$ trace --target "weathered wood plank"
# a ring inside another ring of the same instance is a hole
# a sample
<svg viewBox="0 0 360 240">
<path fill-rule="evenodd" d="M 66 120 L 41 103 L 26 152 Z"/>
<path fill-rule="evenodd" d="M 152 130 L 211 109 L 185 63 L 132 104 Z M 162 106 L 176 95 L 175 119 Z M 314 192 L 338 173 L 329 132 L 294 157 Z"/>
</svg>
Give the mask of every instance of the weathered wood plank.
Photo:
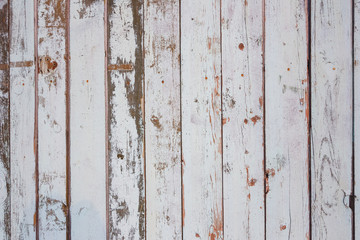
<svg viewBox="0 0 360 240">
<path fill-rule="evenodd" d="M 312 1 L 312 36 L 311 47 L 312 51 L 311 78 L 312 90 L 311 94 L 312 136 L 312 164 L 311 168 L 312 186 L 312 239 L 352 239 L 352 212 L 348 205 L 349 201 L 348 195 L 351 194 L 352 186 L 352 93 L 352 1 L 328 1 Z"/>
<path fill-rule="evenodd" d="M 203 238 L 218 239 L 223 238 L 222 180 L 222 175 L 221 102 L 221 73 L 220 18 L 220 1 L 216 0 L 211 2 L 183 0 L 181 4 L 181 80 L 182 121 L 183 171 L 183 239 Z"/>
<path fill-rule="evenodd" d="M 307 62 L 308 57 L 307 38 L 307 5 L 305 0 L 288 1 L 284 0 L 270 0 L 265 3 L 266 34 L 265 49 L 265 94 L 266 114 L 265 118 L 266 142 L 266 175 L 267 179 L 266 194 L 266 239 L 285 239 L 294 238 L 309 239 L 309 234 L 309 151 L 308 143 L 309 137 L 309 94 Z"/>
<path fill-rule="evenodd" d="M 144 129 L 143 116 L 144 112 L 143 105 L 144 67 L 143 58 L 143 0 L 109 0 L 108 5 L 108 76 L 109 116 L 109 173 L 109 235 L 110 239 L 145 239 L 145 191 L 144 168 Z"/>
<path fill-rule="evenodd" d="M 0 0 L 0 66 L 2 66 L 0 69 L 0 239 L 9 240 L 10 238 L 10 166 L 10 127 L 9 110 L 10 112 L 9 103 L 9 87 L 10 82 L 9 59 L 9 24 L 8 20 L 9 14 L 9 4 L 8 0 Z"/>
<path fill-rule="evenodd" d="M 104 27 L 104 2 L 100 0 L 70 0 L 70 57 L 71 61 L 70 68 L 71 81 L 70 88 L 70 128 L 71 196 L 71 231 L 72 239 L 106 239 L 106 181 L 105 146 L 105 76 Z"/>
<path fill-rule="evenodd" d="M 180 91 L 180 67 L 179 62 L 180 58 L 179 19 L 179 0 L 163 0 L 159 1 L 145 0 L 144 28 L 145 36 L 145 91 L 146 159 L 146 204 L 147 208 L 146 219 L 147 224 L 146 233 L 147 239 L 182 239 L 181 194 L 181 160 Z"/>
<path fill-rule="evenodd" d="M 264 171 L 263 106 L 263 0 L 249 1 L 243 1 L 232 0 L 222 2 L 222 62 L 223 84 L 223 140 L 224 147 L 223 151 L 224 177 L 224 229 L 225 239 L 260 239 L 264 237 Z"/>
<path fill-rule="evenodd" d="M 11 165 L 11 239 L 35 239 L 36 233 L 36 188 L 35 165 L 36 144 L 35 140 L 35 88 L 34 43 L 34 1 L 12 0 L 10 7 L 11 16 L 10 23 L 10 59 L 12 63 L 10 70 L 10 94 L 11 98 L 10 105 L 10 141 L 11 151 L 10 155 Z"/>
<path fill-rule="evenodd" d="M 354 161 L 355 167 L 354 165 L 355 173 L 354 171 L 355 180 L 354 178 L 355 212 L 352 214 L 355 214 L 355 229 L 352 230 L 355 231 L 355 239 L 360 239 L 360 177 L 360 0 L 355 0 L 354 3 L 354 65 L 354 125 L 354 157 L 355 157 Z"/>
<path fill-rule="evenodd" d="M 38 0 L 38 45 L 39 67 L 38 83 L 39 101 L 38 109 L 39 155 L 39 239 L 66 239 L 66 110 L 65 97 L 66 83 L 65 79 L 66 73 L 65 51 L 66 23 L 65 1 L 59 0 Z"/>
</svg>

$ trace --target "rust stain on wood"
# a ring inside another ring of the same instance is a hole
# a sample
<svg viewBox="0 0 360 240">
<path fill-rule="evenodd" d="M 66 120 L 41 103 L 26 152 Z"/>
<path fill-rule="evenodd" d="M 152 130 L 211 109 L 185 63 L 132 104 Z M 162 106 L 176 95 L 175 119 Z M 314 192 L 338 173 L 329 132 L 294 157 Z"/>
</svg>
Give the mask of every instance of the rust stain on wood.
<svg viewBox="0 0 360 240">
<path fill-rule="evenodd" d="M 259 97 L 259 102 L 261 109 L 263 106 L 263 97 Z"/>
<path fill-rule="evenodd" d="M 41 56 L 39 59 L 39 65 L 38 69 L 40 74 L 44 74 L 53 72 L 57 67 L 58 65 L 56 61 L 52 61 L 51 57 L 47 56 Z"/>
<path fill-rule="evenodd" d="M 34 231 L 36 231 L 37 219 L 37 212 L 35 212 L 33 216 L 33 225 Z"/>
<path fill-rule="evenodd" d="M 255 116 L 251 118 L 251 120 L 254 124 L 254 126 L 257 122 L 257 121 L 261 119 L 262 118 L 257 115 L 255 115 Z"/>
<path fill-rule="evenodd" d="M 10 66 L 9 64 L 0 64 L 0 70 L 8 70 L 10 68 L 14 68 L 29 67 L 33 66 L 33 61 L 21 61 L 17 62 L 10 62 Z"/>
<path fill-rule="evenodd" d="M 218 207 L 216 207 L 216 211 L 212 213 L 214 214 L 213 224 L 214 225 L 210 226 L 209 238 L 212 240 L 216 240 L 224 238 L 223 237 L 223 212 L 218 210 Z"/>
<path fill-rule="evenodd" d="M 22 61 L 20 62 L 10 62 L 10 67 L 15 67 L 13 68 L 22 67 L 29 67 L 33 66 L 33 61 Z"/>
<path fill-rule="evenodd" d="M 253 178 L 249 179 L 249 166 L 246 166 L 247 180 L 247 185 L 250 186 L 255 186 L 255 185 L 257 181 L 257 180 Z"/>
<path fill-rule="evenodd" d="M 309 97 L 308 88 L 306 88 L 305 91 L 305 107 L 306 105 L 305 112 L 305 116 L 308 123 L 310 120 L 310 108 Z"/>
<path fill-rule="evenodd" d="M 133 65 L 131 64 L 110 64 L 110 66 L 109 64 L 107 68 L 109 72 L 110 71 L 114 71 L 115 70 L 128 72 L 126 71 L 133 71 L 134 69 Z"/>
<path fill-rule="evenodd" d="M 242 52 L 244 49 L 244 44 L 242 43 L 239 44 L 239 48 Z"/>
<path fill-rule="evenodd" d="M 272 167 L 272 169 L 267 169 L 265 175 L 265 193 L 266 195 L 269 191 L 269 177 L 272 176 L 272 177 L 275 176 L 275 171 Z"/>
<path fill-rule="evenodd" d="M 182 153 L 181 155 L 181 176 L 182 180 L 181 185 L 181 201 L 182 207 L 181 205 L 182 209 L 182 227 L 184 227 L 185 223 L 185 205 L 184 188 L 183 178 L 184 176 L 184 169 L 183 171 L 185 164 L 184 158 Z"/>
</svg>

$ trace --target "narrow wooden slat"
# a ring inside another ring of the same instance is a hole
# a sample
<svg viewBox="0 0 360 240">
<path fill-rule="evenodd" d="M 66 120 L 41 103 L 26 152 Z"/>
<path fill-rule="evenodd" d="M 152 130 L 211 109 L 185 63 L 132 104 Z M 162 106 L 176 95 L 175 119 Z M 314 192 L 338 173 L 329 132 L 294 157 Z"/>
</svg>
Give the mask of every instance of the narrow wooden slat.
<svg viewBox="0 0 360 240">
<path fill-rule="evenodd" d="M 109 178 L 109 239 L 145 239 L 145 192 L 144 169 L 144 157 L 143 90 L 144 81 L 143 58 L 143 0 L 109 0 L 108 5 L 108 69 L 109 123 L 109 164 L 108 168 Z M 109 66 L 124 66 L 118 68 Z"/>
<path fill-rule="evenodd" d="M 145 43 L 145 93 L 146 157 L 146 205 L 147 239 L 182 239 L 181 196 L 181 160 L 180 92 L 180 70 L 179 59 L 180 55 L 179 32 L 179 0 L 165 0 L 157 1 L 147 0 L 144 5 Z"/>
<path fill-rule="evenodd" d="M 311 71 L 311 84 L 312 90 L 311 94 L 312 136 L 312 160 L 311 164 L 312 190 L 312 239 L 352 239 L 352 212 L 349 206 L 349 196 L 352 190 L 352 111 L 352 11 L 352 1 L 340 1 L 330 0 L 328 1 L 312 1 L 312 35 L 311 40 L 312 58 Z"/>
<path fill-rule="evenodd" d="M 266 174 L 267 180 L 266 193 L 266 239 L 309 239 L 309 233 L 309 149 L 308 145 L 309 133 L 309 101 L 307 59 L 308 59 L 307 38 L 307 5 L 305 0 L 288 1 L 284 0 L 270 0 L 265 2 L 265 17 L 266 21 L 265 28 L 265 94 L 266 114 L 265 118 L 266 146 Z"/>
<path fill-rule="evenodd" d="M 242 1 L 233 0 L 222 2 L 222 57 L 223 87 L 223 140 L 224 148 L 223 152 L 224 172 L 224 229 L 225 239 L 262 239 L 265 233 L 264 228 L 264 171 L 263 128 L 263 21 L 263 0 L 249 1 Z"/>
<path fill-rule="evenodd" d="M 205 239 L 223 239 L 222 182 L 222 150 L 221 127 L 221 73 L 220 18 L 220 0 L 210 1 L 212 2 L 183 0 L 181 4 L 181 82 L 182 120 L 183 172 L 183 239 L 190 239 L 198 238 Z"/>
<path fill-rule="evenodd" d="M 71 77 L 70 86 L 70 135 L 71 199 L 71 239 L 106 239 L 106 190 L 105 145 L 105 95 L 104 62 L 105 58 L 104 49 L 104 2 L 100 0 L 70 0 L 70 62 L 70 73 Z"/>
<path fill-rule="evenodd" d="M 10 172 L 10 127 L 9 110 L 10 112 L 9 103 L 9 90 L 10 78 L 9 74 L 10 72 L 8 68 L 4 69 L 0 69 L 0 239 L 9 240 L 10 238 Z M 8 0 L 0 0 L 0 65 L 9 66 L 9 24 L 8 20 L 9 12 L 9 4 Z"/>
<path fill-rule="evenodd" d="M 355 0 L 354 3 L 354 86 L 353 84 L 354 89 L 353 93 L 354 93 L 354 146 L 354 167 L 355 171 L 354 173 L 355 177 L 354 181 L 355 185 L 354 187 L 355 203 L 355 229 L 353 230 L 355 234 L 355 239 L 360 239 L 360 177 L 360 0 Z"/>
<path fill-rule="evenodd" d="M 39 137 L 39 239 L 66 239 L 66 132 L 65 85 L 66 66 L 65 59 L 65 44 L 66 26 L 65 1 L 59 0 L 38 0 L 38 46 L 39 68 L 38 82 L 39 100 L 38 113 L 39 125 L 38 125 Z"/>
<path fill-rule="evenodd" d="M 22 66 L 10 68 L 10 94 L 11 98 L 10 105 L 10 139 L 11 153 L 10 152 L 11 165 L 11 239 L 35 239 L 36 233 L 36 186 L 35 165 L 36 143 L 34 139 L 36 135 L 35 128 L 35 84 L 34 80 L 35 72 L 35 67 L 32 63 L 30 66 Z M 10 58 L 11 62 L 20 62 L 34 61 L 34 1 L 12 0 L 10 7 L 11 16 L 10 23 Z"/>
</svg>

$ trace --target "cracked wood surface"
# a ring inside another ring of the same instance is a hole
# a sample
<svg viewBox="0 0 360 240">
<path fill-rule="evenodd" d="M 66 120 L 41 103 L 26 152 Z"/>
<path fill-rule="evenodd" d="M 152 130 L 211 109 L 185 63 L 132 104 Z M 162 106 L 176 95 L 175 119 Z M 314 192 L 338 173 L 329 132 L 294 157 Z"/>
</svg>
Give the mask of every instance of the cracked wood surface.
<svg viewBox="0 0 360 240">
<path fill-rule="evenodd" d="M 223 239 L 223 211 L 222 188 L 222 147 L 221 78 L 221 27 L 220 20 L 221 12 L 219 0 L 212 1 L 210 5 L 204 1 L 197 1 L 183 0 L 181 4 L 181 91 L 182 117 L 182 135 L 183 197 L 183 239 L 201 238 L 218 239 Z"/>
<path fill-rule="evenodd" d="M 109 0 L 107 7 L 107 19 L 108 66 L 121 65 L 135 66 L 127 71 L 116 68 L 108 70 L 108 76 L 108 107 L 109 127 L 108 131 L 109 151 L 108 177 L 109 185 L 109 239 L 145 239 L 145 167 L 144 162 L 145 158 L 144 139 L 144 89 L 143 30 L 143 0 Z"/>
<path fill-rule="evenodd" d="M 38 120 L 39 174 L 39 239 L 66 239 L 66 233 L 66 155 L 66 104 L 65 97 L 66 83 L 65 79 L 66 75 L 65 49 L 66 27 L 66 16 L 65 1 L 57 0 L 38 0 L 38 63 L 39 67 L 38 80 Z"/>
<path fill-rule="evenodd" d="M 35 159 L 37 148 L 35 129 L 35 65 L 23 66 L 10 68 L 10 108 L 10 153 L 11 165 L 10 163 L 11 179 L 11 239 L 35 239 L 37 230 L 36 193 Z M 10 10 L 10 62 L 19 62 L 34 61 L 34 1 L 29 1 L 16 0 L 11 1 Z"/>
<path fill-rule="evenodd" d="M 360 1 L 318 0 L 252 0 L 217 0 L 209 1 L 171 0 L 0 0 L 0 240 L 45 239 L 264 239 L 358 239 L 359 232 L 360 152 L 359 43 Z"/>
<path fill-rule="evenodd" d="M 354 11 L 354 46 L 354 63 L 354 74 L 353 79 L 354 83 L 353 87 L 354 87 L 354 116 L 354 130 L 353 128 L 354 136 L 354 170 L 354 180 L 355 184 L 353 200 L 354 202 L 355 212 L 352 214 L 355 214 L 355 225 L 356 223 L 355 234 L 356 238 L 360 238 L 360 227 L 357 226 L 360 222 L 360 0 L 355 0 Z"/>
<path fill-rule="evenodd" d="M 266 108 L 265 123 L 266 172 L 272 174 L 267 174 L 266 203 L 266 239 L 293 239 L 299 238 L 304 239 L 309 238 L 309 172 L 308 142 L 309 126 L 309 100 L 307 58 L 308 51 L 307 46 L 307 2 L 303 0 L 287 1 L 281 0 L 265 1 L 265 20 L 265 104 Z"/>
<path fill-rule="evenodd" d="M 0 68 L 0 239 L 9 240 L 11 231 L 10 226 L 10 221 L 9 221 L 11 212 L 10 205 L 11 204 L 10 197 L 10 120 L 9 112 L 10 110 L 9 102 L 10 72 L 8 67 L 6 68 Z M 8 32 L 9 24 L 8 20 L 9 14 L 9 0 L 0 0 L 0 23 L 1 21 L 0 30 L 0 66 L 9 66 L 10 59 L 9 56 L 9 30 Z"/>
<path fill-rule="evenodd" d="M 311 98 L 312 141 L 311 181 L 312 185 L 312 239 L 352 239 L 352 211 L 349 207 L 349 196 L 352 190 L 352 142 L 353 138 L 352 119 L 353 108 L 352 103 L 352 19 L 352 8 L 351 1 L 339 1 L 331 0 L 326 2 L 318 1 L 312 1 L 312 13 L 311 20 L 312 24 L 311 59 L 311 71 L 312 75 Z"/>
<path fill-rule="evenodd" d="M 264 235 L 264 210 L 264 174 L 263 103 L 263 91 L 264 87 L 263 76 L 263 28 L 262 21 L 263 17 L 262 0 L 243 2 L 233 0 L 224 2 L 222 6 L 222 61 L 223 83 L 223 116 L 222 120 L 223 128 L 223 171 L 224 177 L 223 181 L 224 189 L 224 239 L 237 239 L 240 235 L 246 239 L 261 239 Z"/>
<path fill-rule="evenodd" d="M 146 210 L 147 222 L 146 235 L 147 239 L 182 239 L 181 194 L 181 145 L 180 92 L 180 47 L 179 4 L 178 0 L 164 1 L 154 1 L 148 0 L 144 2 L 145 12 L 144 40 L 145 62 L 145 88 L 146 162 Z"/>
</svg>

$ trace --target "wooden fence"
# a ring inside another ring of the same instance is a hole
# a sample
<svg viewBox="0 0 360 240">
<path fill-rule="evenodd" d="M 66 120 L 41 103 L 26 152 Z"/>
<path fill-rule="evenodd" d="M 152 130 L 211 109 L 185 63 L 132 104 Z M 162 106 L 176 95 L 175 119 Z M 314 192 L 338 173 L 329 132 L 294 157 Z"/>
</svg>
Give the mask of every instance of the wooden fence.
<svg viewBox="0 0 360 240">
<path fill-rule="evenodd" d="M 359 202 L 360 180 L 360 0 L 68 0 L 0 0 L 0 240 L 69 240 L 136 239 L 163 240 L 178 239 L 274 240 L 291 239 L 326 239 L 331 240 L 360 239 L 360 206 Z"/>
</svg>

